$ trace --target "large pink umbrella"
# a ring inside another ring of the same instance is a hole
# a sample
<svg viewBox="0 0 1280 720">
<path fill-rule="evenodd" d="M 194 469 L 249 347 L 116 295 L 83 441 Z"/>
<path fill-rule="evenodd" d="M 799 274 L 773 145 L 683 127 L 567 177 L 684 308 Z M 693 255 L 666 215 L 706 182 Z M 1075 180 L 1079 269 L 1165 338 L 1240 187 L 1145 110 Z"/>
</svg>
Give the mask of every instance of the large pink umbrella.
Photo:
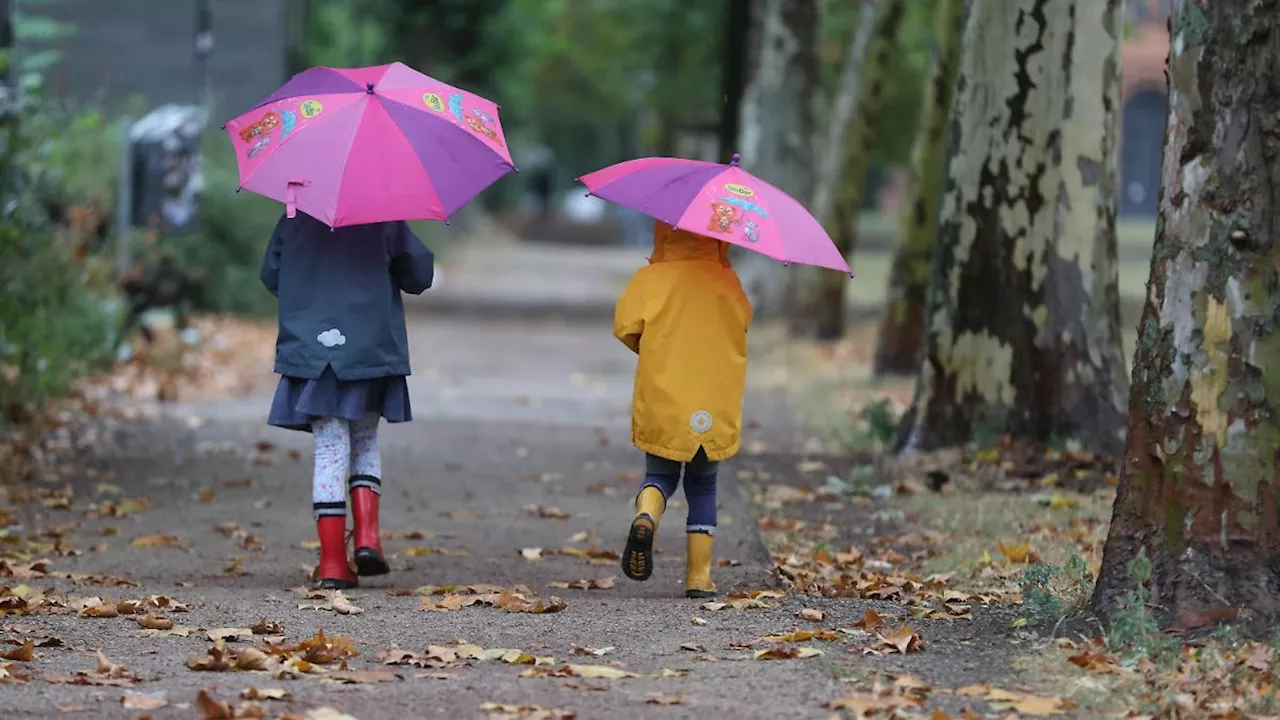
<svg viewBox="0 0 1280 720">
<path fill-rule="evenodd" d="M 400 63 L 351 69 L 318 67 L 298 73 L 262 103 L 224 126 L 236 150 L 240 187 L 285 203 L 291 217 L 297 208 L 333 227 L 394 220 L 445 220 L 497 179 L 515 169 L 498 118 L 498 108 L 493 102 L 435 80 Z"/>
<path fill-rule="evenodd" d="M 669 157 L 639 158 L 607 167 L 579 178 L 595 196 L 636 210 L 681 229 L 743 247 L 783 262 L 804 264 L 850 272 L 850 266 L 821 225 L 799 202 L 777 188 L 741 169 L 736 154 L 729 165 Z"/>
</svg>

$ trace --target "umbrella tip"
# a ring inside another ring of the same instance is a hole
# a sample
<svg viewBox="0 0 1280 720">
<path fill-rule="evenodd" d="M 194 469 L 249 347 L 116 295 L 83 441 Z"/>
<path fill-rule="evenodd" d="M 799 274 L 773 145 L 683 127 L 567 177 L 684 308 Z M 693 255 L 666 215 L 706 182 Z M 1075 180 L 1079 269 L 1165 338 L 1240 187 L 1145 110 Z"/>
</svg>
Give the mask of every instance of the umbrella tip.
<svg viewBox="0 0 1280 720">
<path fill-rule="evenodd" d="M 739 153 L 734 153 L 731 158 L 730 165 L 734 166 L 738 166 L 741 158 Z"/>
<path fill-rule="evenodd" d="M 371 95 L 374 94 L 374 90 L 375 86 L 373 82 L 366 82 L 366 93 Z"/>
<path fill-rule="evenodd" d="M 855 275 L 854 272 L 850 271 L 848 274 L 849 278 L 852 279 L 856 276 Z"/>
</svg>

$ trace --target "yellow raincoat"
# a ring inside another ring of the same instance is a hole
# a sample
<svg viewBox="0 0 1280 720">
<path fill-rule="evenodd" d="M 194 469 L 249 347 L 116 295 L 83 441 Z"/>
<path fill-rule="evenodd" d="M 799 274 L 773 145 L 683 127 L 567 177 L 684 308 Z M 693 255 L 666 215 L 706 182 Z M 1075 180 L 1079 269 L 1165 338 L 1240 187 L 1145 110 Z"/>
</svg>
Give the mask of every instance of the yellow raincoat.
<svg viewBox="0 0 1280 720">
<path fill-rule="evenodd" d="M 728 244 L 658 223 L 655 229 L 654 250 L 648 266 L 638 270 L 618 300 L 615 311 L 614 335 L 639 356 L 634 386 L 632 427 L 633 443 L 640 450 L 674 461 L 690 462 L 701 446 L 712 462 L 733 456 L 739 449 L 747 360 L 746 336 L 753 312 L 739 279 L 728 261 Z"/>
</svg>

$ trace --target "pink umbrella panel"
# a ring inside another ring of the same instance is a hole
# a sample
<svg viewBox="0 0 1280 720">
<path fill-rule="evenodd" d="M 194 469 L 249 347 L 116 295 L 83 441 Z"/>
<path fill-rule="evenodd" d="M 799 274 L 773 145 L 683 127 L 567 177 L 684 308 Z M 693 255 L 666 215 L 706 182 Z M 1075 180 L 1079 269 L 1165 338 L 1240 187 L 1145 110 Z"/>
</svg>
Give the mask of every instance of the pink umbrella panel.
<svg viewBox="0 0 1280 720">
<path fill-rule="evenodd" d="M 796 263 L 838 270 L 852 274 L 848 263 L 822 226 L 799 202 L 774 186 L 738 167 L 736 161 L 728 165 L 670 157 L 640 158 L 612 165 L 579 178 L 592 195 L 631 208 L 681 229 L 743 247 L 784 263 Z"/>
<path fill-rule="evenodd" d="M 515 169 L 493 102 L 433 79 L 398 62 L 388 65 L 352 69 L 316 67 L 297 74 L 255 108 L 224 125 L 236 150 L 240 187 L 286 204 L 289 214 L 299 209 L 333 227 L 396 220 L 445 220 L 499 178 Z"/>
</svg>

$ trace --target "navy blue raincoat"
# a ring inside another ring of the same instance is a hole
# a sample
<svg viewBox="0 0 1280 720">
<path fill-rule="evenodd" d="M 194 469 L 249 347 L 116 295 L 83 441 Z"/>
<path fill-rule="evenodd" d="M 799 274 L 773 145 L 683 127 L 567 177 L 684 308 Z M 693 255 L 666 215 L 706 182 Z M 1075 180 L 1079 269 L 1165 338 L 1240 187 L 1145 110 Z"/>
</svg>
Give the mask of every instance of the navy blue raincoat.
<svg viewBox="0 0 1280 720">
<path fill-rule="evenodd" d="M 410 361 L 401 292 L 420 294 L 433 284 L 434 256 L 404 221 L 367 224 L 331 229 L 323 223 L 298 211 L 295 218 L 280 217 L 263 259 L 260 277 L 265 287 L 278 298 L 279 326 L 274 370 L 279 374 L 302 379 L 318 379 L 328 365 L 341 381 L 410 375 Z"/>
</svg>

